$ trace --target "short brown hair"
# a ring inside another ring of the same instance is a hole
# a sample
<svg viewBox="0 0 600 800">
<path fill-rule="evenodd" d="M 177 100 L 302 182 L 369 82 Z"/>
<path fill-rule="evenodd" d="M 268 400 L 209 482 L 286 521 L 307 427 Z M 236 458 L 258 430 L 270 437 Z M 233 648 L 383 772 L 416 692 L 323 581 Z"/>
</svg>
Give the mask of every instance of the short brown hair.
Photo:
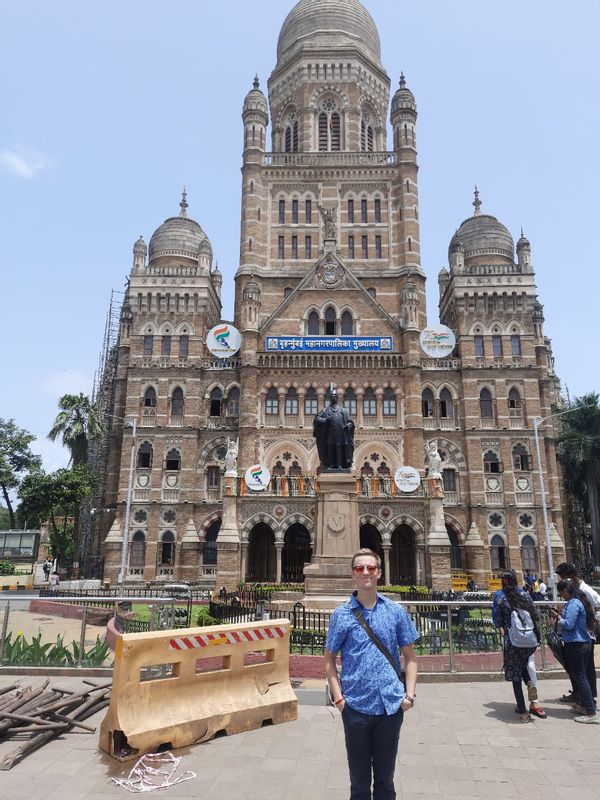
<svg viewBox="0 0 600 800">
<path fill-rule="evenodd" d="M 353 568 L 355 564 L 355 558 L 362 556 L 370 556 L 376 560 L 378 569 L 381 569 L 381 559 L 379 555 L 374 551 L 368 548 L 362 548 L 354 554 L 352 558 L 351 567 Z"/>
</svg>

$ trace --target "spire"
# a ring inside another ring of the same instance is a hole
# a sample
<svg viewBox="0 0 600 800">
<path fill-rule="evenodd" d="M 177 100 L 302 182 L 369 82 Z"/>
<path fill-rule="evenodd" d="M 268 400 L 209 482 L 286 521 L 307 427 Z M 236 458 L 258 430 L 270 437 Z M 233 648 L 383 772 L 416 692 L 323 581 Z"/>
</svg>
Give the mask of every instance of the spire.
<svg viewBox="0 0 600 800">
<path fill-rule="evenodd" d="M 253 82 L 253 88 L 256 90 L 260 88 L 260 82 L 257 74 L 256 73 Z"/>
<path fill-rule="evenodd" d="M 475 209 L 474 216 L 479 216 L 481 213 L 480 209 L 482 204 L 479 198 L 479 190 L 475 184 L 474 194 L 474 198 L 473 205 Z"/>
<path fill-rule="evenodd" d="M 187 199 L 187 194 L 185 186 L 183 188 L 181 201 L 179 205 L 181 210 L 179 215 L 182 219 L 187 217 L 187 210 L 188 206 Z"/>
<path fill-rule="evenodd" d="M 401 72 L 399 84 L 401 89 L 402 88 L 405 87 L 406 83 L 406 80 L 403 72 Z"/>
</svg>

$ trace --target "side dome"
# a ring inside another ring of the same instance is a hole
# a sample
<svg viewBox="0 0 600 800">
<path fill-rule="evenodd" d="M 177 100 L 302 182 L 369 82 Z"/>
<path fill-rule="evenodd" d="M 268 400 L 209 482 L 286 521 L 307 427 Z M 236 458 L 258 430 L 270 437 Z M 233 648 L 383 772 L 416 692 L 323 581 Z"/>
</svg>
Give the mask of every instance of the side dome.
<svg viewBox="0 0 600 800">
<path fill-rule="evenodd" d="M 397 112 L 404 109 L 408 109 L 416 112 L 416 103 L 414 95 L 411 90 L 407 88 L 405 76 L 401 72 L 399 87 L 392 98 L 391 109 L 391 114 L 393 115 Z"/>
<path fill-rule="evenodd" d="M 371 60 L 381 67 L 381 45 L 378 30 L 370 14 L 359 0 L 300 0 L 291 10 L 283 23 L 278 40 L 277 51 L 278 67 L 286 62 L 297 52 L 305 48 L 325 50 L 328 54 L 339 48 L 354 46 Z"/>
<path fill-rule="evenodd" d="M 260 87 L 258 76 L 255 76 L 253 83 L 253 87 L 247 94 L 244 101 L 243 111 L 258 111 L 268 114 L 268 107 L 266 98 Z"/>
<path fill-rule="evenodd" d="M 150 239 L 148 251 L 150 262 L 162 256 L 181 256 L 197 260 L 199 252 L 213 252 L 210 242 L 201 227 L 195 220 L 188 218 L 186 213 L 187 205 L 185 190 L 180 205 L 181 211 L 179 216 L 166 219 L 155 231 Z"/>
<path fill-rule="evenodd" d="M 494 216 L 480 213 L 481 203 L 478 190 L 475 190 L 475 214 L 462 223 L 450 241 L 448 256 L 450 262 L 452 254 L 461 250 L 464 252 L 465 264 L 474 258 L 480 263 L 489 263 L 490 257 L 508 261 L 514 264 L 515 250 L 514 240 L 508 229 Z"/>
</svg>

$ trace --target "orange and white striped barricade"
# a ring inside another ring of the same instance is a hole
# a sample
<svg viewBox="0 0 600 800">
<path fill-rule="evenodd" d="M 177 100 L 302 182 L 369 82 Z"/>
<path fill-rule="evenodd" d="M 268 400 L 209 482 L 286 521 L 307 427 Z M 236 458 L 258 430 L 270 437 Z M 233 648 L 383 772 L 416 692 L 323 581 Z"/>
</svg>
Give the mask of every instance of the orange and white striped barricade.
<svg viewBox="0 0 600 800">
<path fill-rule="evenodd" d="M 163 749 L 177 748 L 208 740 L 223 731 L 228 734 L 260 728 L 267 721 L 277 724 L 297 719 L 297 700 L 289 681 L 289 655 L 290 621 L 285 619 L 271 621 L 121 635 L 117 640 L 111 702 L 100 732 L 100 748 L 114 757 L 123 760 Z"/>
</svg>

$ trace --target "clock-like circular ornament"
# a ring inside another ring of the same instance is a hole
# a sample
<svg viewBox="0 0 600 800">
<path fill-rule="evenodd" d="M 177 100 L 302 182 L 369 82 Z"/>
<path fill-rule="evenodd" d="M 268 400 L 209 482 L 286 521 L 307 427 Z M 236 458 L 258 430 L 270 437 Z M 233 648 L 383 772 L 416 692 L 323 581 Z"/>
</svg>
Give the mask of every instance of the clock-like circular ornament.
<svg viewBox="0 0 600 800">
<path fill-rule="evenodd" d="M 339 264 L 335 263 L 325 263 L 320 266 L 317 272 L 317 279 L 327 288 L 336 288 L 342 281 L 343 275 L 343 271 Z"/>
</svg>

